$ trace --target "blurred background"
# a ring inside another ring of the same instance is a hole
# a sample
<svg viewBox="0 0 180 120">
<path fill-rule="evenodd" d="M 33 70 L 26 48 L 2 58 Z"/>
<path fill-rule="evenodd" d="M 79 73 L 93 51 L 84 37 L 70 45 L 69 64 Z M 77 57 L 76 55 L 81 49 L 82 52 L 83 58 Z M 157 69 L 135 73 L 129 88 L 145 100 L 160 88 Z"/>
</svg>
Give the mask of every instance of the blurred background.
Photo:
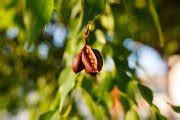
<svg viewBox="0 0 180 120">
<path fill-rule="evenodd" d="M 38 119 L 41 114 L 47 111 L 56 109 L 59 103 L 63 98 L 62 96 L 66 94 L 66 99 L 63 103 L 62 111 L 63 115 L 67 117 L 66 112 L 71 118 L 91 120 L 95 118 L 93 112 L 92 104 L 97 109 L 101 111 L 99 116 L 107 116 L 101 119 L 113 118 L 114 119 L 123 119 L 125 109 L 122 101 L 115 102 L 118 96 L 117 91 L 128 92 L 127 88 L 129 81 L 139 81 L 150 88 L 153 92 L 153 102 L 160 110 L 162 114 L 171 120 L 176 120 L 180 119 L 180 115 L 172 111 L 167 101 L 175 105 L 180 105 L 180 47 L 180 1 L 178 0 L 121 0 L 106 0 L 106 11 L 97 17 L 92 23 L 90 43 L 88 44 L 102 52 L 104 63 L 103 69 L 96 78 L 85 73 L 84 71 L 76 75 L 71 71 L 72 59 L 81 49 L 83 45 L 82 33 L 79 28 L 82 19 L 81 14 L 82 10 L 80 0 L 55 0 L 51 16 L 44 26 L 38 28 L 39 24 L 35 24 L 33 17 L 28 17 L 34 15 L 33 10 L 27 5 L 34 0 L 0 0 L 0 120 L 33 120 Z M 140 119 L 147 120 L 151 118 L 151 112 L 147 103 L 137 92 L 133 92 L 136 96 L 137 105 L 136 109 Z M 78 79 L 82 79 L 80 89 L 74 97 L 72 97 L 76 88 Z M 29 41 L 27 37 L 31 34 L 37 34 L 34 41 Z M 44 14 L 48 11 L 39 8 L 38 10 Z M 36 2 L 36 4 L 41 7 L 42 0 Z M 43 22 L 43 18 L 37 18 L 37 21 Z M 59 96 L 58 91 L 62 91 L 64 90 Z M 67 112 L 68 107 L 71 111 Z M 70 90 L 66 93 L 66 89 Z"/>
</svg>

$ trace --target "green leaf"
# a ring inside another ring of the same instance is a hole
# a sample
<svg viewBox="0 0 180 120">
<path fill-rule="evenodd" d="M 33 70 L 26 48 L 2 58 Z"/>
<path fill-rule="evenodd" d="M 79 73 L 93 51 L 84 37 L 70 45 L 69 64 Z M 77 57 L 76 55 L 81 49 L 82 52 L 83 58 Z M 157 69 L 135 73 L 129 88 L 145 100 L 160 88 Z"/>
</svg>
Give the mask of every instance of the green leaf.
<svg viewBox="0 0 180 120">
<path fill-rule="evenodd" d="M 82 87 L 81 91 L 82 89 L 82 98 L 85 103 L 88 107 L 88 108 L 91 112 L 92 113 L 93 113 L 96 118 L 98 117 L 98 113 L 96 111 L 98 110 L 96 104 L 93 99 L 91 95 L 84 89 Z"/>
<path fill-rule="evenodd" d="M 152 104 L 151 109 L 152 107 L 152 111 L 154 115 L 155 116 L 153 116 L 155 120 L 167 120 L 167 118 L 163 115 L 161 114 L 159 109 L 156 105 Z"/>
<path fill-rule="evenodd" d="M 135 95 L 137 88 L 137 84 L 136 83 L 138 82 L 134 81 L 130 81 L 127 86 L 127 92 L 128 96 L 132 99 L 135 104 L 137 104 L 136 100 L 135 99 Z"/>
<path fill-rule="evenodd" d="M 156 112 L 155 116 L 156 118 L 156 120 L 167 120 L 167 118 L 160 113 Z"/>
<path fill-rule="evenodd" d="M 70 17 L 72 10 L 70 5 L 72 4 L 69 4 L 71 0 L 60 0 L 60 5 L 58 15 L 59 13 L 59 18 L 62 23 L 66 25 L 69 23 Z"/>
<path fill-rule="evenodd" d="M 105 0 L 81 0 L 82 4 L 83 12 L 83 17 L 82 28 L 89 23 L 88 22 L 88 21 L 93 20 L 96 16 L 105 11 Z"/>
<path fill-rule="evenodd" d="M 180 113 L 180 106 L 175 106 L 171 105 L 172 108 L 175 112 Z"/>
<path fill-rule="evenodd" d="M 72 11 L 76 5 L 76 3 L 77 5 L 79 1 L 77 0 L 58 0 L 57 4 L 58 10 L 58 15 L 61 22 L 62 23 L 66 25 L 71 21 L 70 16 L 71 18 Z"/>
<path fill-rule="evenodd" d="M 39 120 L 50 120 L 50 119 L 54 113 L 54 111 L 49 111 L 44 113 L 40 116 Z"/>
<path fill-rule="evenodd" d="M 125 120 L 139 120 L 139 117 L 136 111 L 134 110 L 129 110 L 126 114 L 125 116 Z"/>
<path fill-rule="evenodd" d="M 25 23 L 28 34 L 28 39 L 30 43 L 30 44 L 36 39 L 37 39 L 38 36 L 41 31 L 47 22 L 50 20 L 54 5 L 54 0 L 38 0 L 38 2 L 35 0 L 26 0 L 26 9 L 27 7 L 25 17 Z"/>
<path fill-rule="evenodd" d="M 142 96 L 149 104 L 150 106 L 152 103 L 153 98 L 153 94 L 151 90 L 152 89 L 150 89 L 147 87 L 141 84 L 138 84 L 138 88 Z"/>
<path fill-rule="evenodd" d="M 54 111 L 49 111 L 45 113 L 44 113 L 40 116 L 39 120 L 59 120 L 60 118 L 60 116 L 58 110 Z"/>
<path fill-rule="evenodd" d="M 180 106 L 176 106 L 169 103 L 168 104 L 170 105 L 174 112 L 179 113 L 180 113 Z"/>
<path fill-rule="evenodd" d="M 126 112 L 130 110 L 131 106 L 129 102 L 129 97 L 124 93 L 120 92 L 120 101 L 122 104 L 125 111 Z"/>
<path fill-rule="evenodd" d="M 60 113 L 57 109 L 56 112 L 55 111 L 50 120 L 60 120 Z"/>
<path fill-rule="evenodd" d="M 66 67 L 61 73 L 59 78 L 60 88 L 59 86 L 60 99 L 59 110 L 60 114 L 63 107 L 65 100 L 68 94 L 72 89 L 75 85 L 75 81 L 76 75 L 73 73 L 71 68 L 70 67 Z"/>
</svg>

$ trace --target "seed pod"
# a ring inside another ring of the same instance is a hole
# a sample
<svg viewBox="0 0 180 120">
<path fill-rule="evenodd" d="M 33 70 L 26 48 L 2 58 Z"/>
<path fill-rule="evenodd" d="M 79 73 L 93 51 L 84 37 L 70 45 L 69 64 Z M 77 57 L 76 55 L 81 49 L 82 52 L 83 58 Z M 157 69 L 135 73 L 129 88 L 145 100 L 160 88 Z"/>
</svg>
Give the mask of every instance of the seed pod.
<svg viewBox="0 0 180 120">
<path fill-rule="evenodd" d="M 82 52 L 80 52 L 80 53 L 76 55 L 74 59 L 73 58 L 72 68 L 75 74 L 76 73 L 77 73 L 83 70 L 84 69 L 84 65 L 82 61 Z"/>
<path fill-rule="evenodd" d="M 92 49 L 92 50 L 94 53 L 96 57 L 98 65 L 97 63 L 97 66 L 98 72 L 101 71 L 103 64 L 103 60 L 100 52 L 96 49 Z M 85 69 L 86 73 L 91 74 L 89 75 L 96 76 L 97 74 L 97 72 L 95 72 L 89 71 Z"/>
<path fill-rule="evenodd" d="M 97 73 L 98 72 L 97 63 L 98 65 L 96 57 L 90 46 L 87 45 L 86 44 L 82 50 L 82 61 L 84 64 L 86 70 L 88 71 Z"/>
<path fill-rule="evenodd" d="M 73 63 L 72 68 L 75 73 L 77 73 L 84 69 L 85 69 L 86 73 L 90 74 L 91 75 L 96 76 L 96 74 L 100 71 L 101 71 L 103 64 L 103 60 L 101 54 L 97 49 L 92 49 L 90 46 L 86 45 L 84 47 L 78 55 L 75 55 L 77 56 L 73 59 Z"/>
<path fill-rule="evenodd" d="M 92 75 L 95 75 L 102 69 L 103 63 L 102 57 L 99 51 L 95 49 L 91 49 L 91 47 L 87 45 L 86 44 L 82 50 L 82 61 L 85 67 L 86 72 Z"/>
</svg>

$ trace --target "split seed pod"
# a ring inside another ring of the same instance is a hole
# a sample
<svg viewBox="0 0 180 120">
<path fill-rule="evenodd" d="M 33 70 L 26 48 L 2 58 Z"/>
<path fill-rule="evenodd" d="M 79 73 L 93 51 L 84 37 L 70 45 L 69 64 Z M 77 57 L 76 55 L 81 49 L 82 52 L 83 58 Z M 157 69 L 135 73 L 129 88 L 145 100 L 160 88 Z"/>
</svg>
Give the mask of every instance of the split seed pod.
<svg viewBox="0 0 180 120">
<path fill-rule="evenodd" d="M 81 60 L 82 56 L 81 52 L 78 54 L 77 54 L 73 60 L 72 68 L 75 74 L 76 73 L 77 73 L 83 70 L 84 68 L 84 64 L 82 62 L 82 58 Z"/>
<path fill-rule="evenodd" d="M 79 54 L 74 58 L 73 63 L 73 71 L 76 73 L 80 72 L 81 70 L 85 69 L 86 72 L 92 75 L 96 75 L 97 73 L 101 71 L 103 64 L 103 62 L 101 54 L 97 49 L 92 49 L 89 45 L 85 45 Z"/>
</svg>

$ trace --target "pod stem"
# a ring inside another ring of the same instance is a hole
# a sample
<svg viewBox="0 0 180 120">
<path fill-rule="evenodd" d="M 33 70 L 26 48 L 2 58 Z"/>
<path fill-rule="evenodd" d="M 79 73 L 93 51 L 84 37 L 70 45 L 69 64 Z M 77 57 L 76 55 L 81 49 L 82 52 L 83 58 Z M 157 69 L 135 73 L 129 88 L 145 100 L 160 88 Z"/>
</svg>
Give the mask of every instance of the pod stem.
<svg viewBox="0 0 180 120">
<path fill-rule="evenodd" d="M 87 44 L 87 40 L 89 39 L 90 29 L 90 25 L 91 23 L 89 21 L 84 31 L 84 36 L 85 44 Z"/>
</svg>

